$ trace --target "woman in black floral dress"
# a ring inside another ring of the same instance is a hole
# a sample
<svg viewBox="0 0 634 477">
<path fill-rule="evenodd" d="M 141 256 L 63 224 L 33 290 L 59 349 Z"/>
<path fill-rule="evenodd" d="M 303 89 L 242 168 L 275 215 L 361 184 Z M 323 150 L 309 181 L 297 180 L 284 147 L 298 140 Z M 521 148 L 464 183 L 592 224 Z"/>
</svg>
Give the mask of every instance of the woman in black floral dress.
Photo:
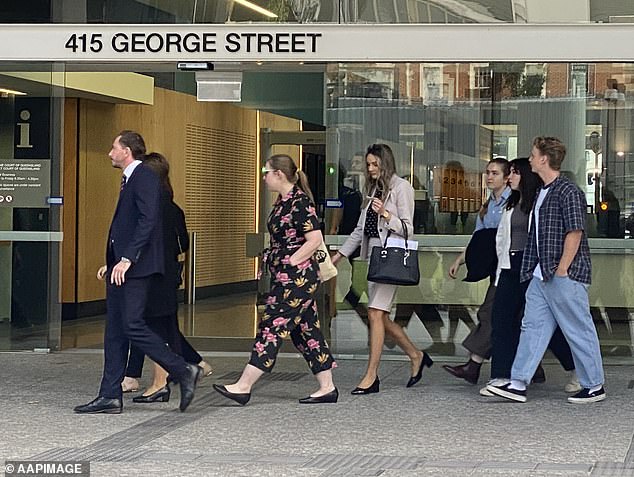
<svg viewBox="0 0 634 477">
<path fill-rule="evenodd" d="M 332 381 L 332 370 L 336 365 L 328 346 L 319 328 L 315 295 L 319 282 L 319 267 L 313 255 L 323 240 L 306 175 L 299 170 L 292 159 L 285 155 L 275 155 L 268 160 L 264 172 L 264 179 L 268 189 L 279 194 L 268 220 L 268 228 L 271 237 L 270 244 L 263 257 L 263 266 L 268 266 L 271 276 L 271 289 L 267 298 L 265 311 L 250 359 L 238 381 L 231 385 L 214 385 L 214 389 L 225 396 L 243 405 L 249 401 L 252 386 L 264 373 L 272 371 L 282 339 L 290 337 L 296 347 L 303 355 L 320 386 L 317 391 L 299 402 L 305 404 L 337 402 L 338 392 Z"/>
</svg>

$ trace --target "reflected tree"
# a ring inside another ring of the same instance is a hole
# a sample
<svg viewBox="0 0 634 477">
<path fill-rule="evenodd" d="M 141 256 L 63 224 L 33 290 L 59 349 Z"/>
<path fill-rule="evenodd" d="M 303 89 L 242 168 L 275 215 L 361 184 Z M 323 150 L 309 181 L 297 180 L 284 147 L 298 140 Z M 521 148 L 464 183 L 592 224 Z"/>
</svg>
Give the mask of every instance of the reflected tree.
<svg viewBox="0 0 634 477">
<path fill-rule="evenodd" d="M 317 21 L 321 7 L 321 0 L 269 0 L 268 9 L 277 15 L 277 18 L 271 20 L 271 21 L 282 22 L 287 22 L 292 13 L 298 23 L 308 23 Z"/>
</svg>

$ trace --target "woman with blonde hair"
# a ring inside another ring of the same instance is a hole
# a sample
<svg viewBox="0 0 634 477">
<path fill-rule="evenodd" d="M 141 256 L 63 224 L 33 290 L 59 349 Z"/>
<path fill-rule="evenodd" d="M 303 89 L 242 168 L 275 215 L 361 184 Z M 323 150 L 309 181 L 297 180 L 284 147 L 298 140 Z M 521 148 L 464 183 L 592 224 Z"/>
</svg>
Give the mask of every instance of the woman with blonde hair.
<svg viewBox="0 0 634 477">
<path fill-rule="evenodd" d="M 366 190 L 367 200 L 363 208 L 355 229 L 332 259 L 334 264 L 351 254 L 360 246 L 362 259 L 368 259 L 373 246 L 381 247 L 389 235 L 401 237 L 413 235 L 414 191 L 410 183 L 396 174 L 395 160 L 391 148 L 384 144 L 373 144 L 366 150 Z M 359 384 L 351 393 L 357 395 L 371 394 L 379 392 L 380 381 L 378 371 L 386 331 L 411 359 L 411 375 L 406 387 L 411 387 L 420 381 L 424 367 L 434 364 L 429 355 L 417 348 L 399 325 L 390 320 L 390 313 L 397 288 L 396 285 L 368 282 L 368 310 L 370 345 L 368 365 L 364 376 Z M 402 228 L 407 226 L 407 232 Z"/>
<path fill-rule="evenodd" d="M 280 154 L 271 157 L 263 170 L 265 183 L 268 189 L 279 194 L 268 219 L 268 228 L 270 235 L 270 247 L 265 251 L 261 266 L 267 266 L 271 275 L 271 289 L 267 298 L 265 312 L 257 334 L 249 362 L 236 383 L 229 385 L 214 385 L 214 390 L 244 406 L 250 400 L 252 387 L 263 374 L 272 370 L 283 338 L 290 337 L 294 345 L 303 355 L 319 384 L 319 390 L 298 401 L 302 404 L 335 403 L 338 398 L 338 391 L 332 380 L 332 368 L 336 367 L 336 363 L 320 330 L 315 295 L 319 282 L 319 267 L 314 255 L 323 239 L 307 177 L 289 156 Z"/>
</svg>

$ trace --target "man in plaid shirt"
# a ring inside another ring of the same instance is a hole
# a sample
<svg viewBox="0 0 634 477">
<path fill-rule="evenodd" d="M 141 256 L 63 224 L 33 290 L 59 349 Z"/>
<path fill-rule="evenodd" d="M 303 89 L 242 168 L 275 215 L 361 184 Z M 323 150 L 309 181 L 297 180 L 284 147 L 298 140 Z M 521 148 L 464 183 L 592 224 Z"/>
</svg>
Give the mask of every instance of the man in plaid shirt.
<svg viewBox="0 0 634 477">
<path fill-rule="evenodd" d="M 567 399 L 572 403 L 590 403 L 604 400 L 606 396 L 603 386 L 604 376 L 598 337 L 590 312 L 588 296 L 588 289 L 591 279 L 591 266 L 589 248 L 584 229 L 586 205 L 585 195 L 576 185 L 560 174 L 560 168 L 566 152 L 565 146 L 559 139 L 552 137 L 538 137 L 534 139 L 530 159 L 532 169 L 545 182 L 539 193 L 530 220 L 528 240 L 524 253 L 521 271 L 521 281 L 531 280 L 526 295 L 526 302 L 519 344 L 512 368 L 510 383 L 498 386 L 488 385 L 487 389 L 493 394 L 518 402 L 526 402 L 526 390 L 557 326 L 561 328 L 571 348 L 577 373 L 582 390 Z"/>
</svg>

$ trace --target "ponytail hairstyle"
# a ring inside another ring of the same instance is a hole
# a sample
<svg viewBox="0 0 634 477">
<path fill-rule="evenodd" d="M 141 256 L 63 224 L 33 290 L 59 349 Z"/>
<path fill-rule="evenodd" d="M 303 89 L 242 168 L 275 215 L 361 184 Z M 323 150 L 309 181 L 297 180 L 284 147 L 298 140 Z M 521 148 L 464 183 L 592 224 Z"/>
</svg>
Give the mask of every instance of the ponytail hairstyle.
<svg viewBox="0 0 634 477">
<path fill-rule="evenodd" d="M 511 169 L 520 175 L 519 190 L 514 190 L 506 203 L 506 209 L 510 210 L 519 204 L 520 208 L 524 213 L 529 214 L 531 211 L 537 195 L 537 191 L 543 184 L 542 180 L 537 174 L 533 172 L 528 158 L 517 158 L 510 162 Z"/>
<path fill-rule="evenodd" d="M 315 204 L 313 195 L 309 185 L 307 176 L 304 172 L 298 169 L 294 161 L 290 156 L 283 154 L 277 154 L 270 157 L 267 161 L 271 166 L 275 170 L 281 171 L 289 182 L 299 187 L 308 197 L 311 203 Z"/>
<path fill-rule="evenodd" d="M 392 178 L 396 173 L 395 159 L 391 148 L 385 144 L 372 144 L 367 149 L 365 156 L 366 160 L 368 155 L 372 155 L 377 158 L 380 173 L 378 179 L 373 179 L 369 174 L 367 170 L 367 164 L 365 171 L 365 180 L 366 196 L 371 195 L 375 188 L 382 192 L 382 199 L 385 199 L 385 195 L 388 190 Z"/>
<path fill-rule="evenodd" d="M 494 163 L 499 165 L 502 172 L 503 176 L 508 177 L 510 174 L 511 167 L 508 160 L 500 157 L 490 160 L 488 164 Z M 479 212 L 479 216 L 481 220 L 483 220 L 488 210 L 489 203 L 490 203 L 491 198 L 490 196 L 482 206 Z"/>
</svg>

